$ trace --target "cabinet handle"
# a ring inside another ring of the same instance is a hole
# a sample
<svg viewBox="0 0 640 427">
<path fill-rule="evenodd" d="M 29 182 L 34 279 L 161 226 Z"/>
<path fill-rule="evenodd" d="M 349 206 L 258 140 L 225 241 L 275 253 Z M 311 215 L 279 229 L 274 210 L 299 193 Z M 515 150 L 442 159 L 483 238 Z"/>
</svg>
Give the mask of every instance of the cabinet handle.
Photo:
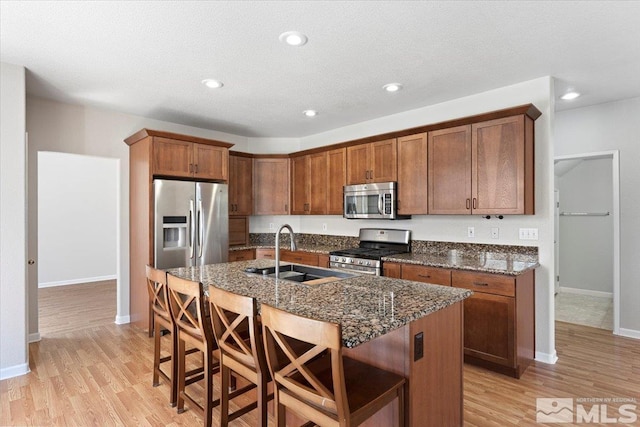
<svg viewBox="0 0 640 427">
<path fill-rule="evenodd" d="M 478 282 L 473 282 L 473 285 L 475 286 L 486 287 L 490 285 L 488 283 Z"/>
<path fill-rule="evenodd" d="M 425 275 L 419 274 L 418 277 L 425 278 L 431 278 L 431 276 L 429 275 Z"/>
<path fill-rule="evenodd" d="M 473 209 L 475 209 L 478 207 L 476 206 L 477 204 L 476 202 L 477 200 L 474 196 L 473 201 Z"/>
<path fill-rule="evenodd" d="M 198 173 L 198 166 L 196 163 L 194 166 L 194 173 Z"/>
<path fill-rule="evenodd" d="M 287 211 L 288 211 L 288 204 L 285 204 L 284 206 L 284 210 Z"/>
<path fill-rule="evenodd" d="M 193 173 L 193 164 L 189 164 L 189 173 Z"/>
<path fill-rule="evenodd" d="M 374 179 L 374 174 L 373 172 L 375 171 L 371 170 L 369 171 L 370 179 L 374 180 L 372 179 Z"/>
<path fill-rule="evenodd" d="M 365 171 L 365 179 L 369 179 L 369 171 L 367 171 L 369 170 Z"/>
<path fill-rule="evenodd" d="M 470 209 L 470 200 L 468 197 L 466 200 L 466 208 L 467 210 Z"/>
</svg>

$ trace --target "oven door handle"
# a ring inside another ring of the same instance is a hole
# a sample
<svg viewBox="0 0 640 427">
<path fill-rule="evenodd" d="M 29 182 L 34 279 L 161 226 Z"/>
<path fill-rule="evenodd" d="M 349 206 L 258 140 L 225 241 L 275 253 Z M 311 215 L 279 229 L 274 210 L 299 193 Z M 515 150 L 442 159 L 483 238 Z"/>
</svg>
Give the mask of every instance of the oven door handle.
<svg viewBox="0 0 640 427">
<path fill-rule="evenodd" d="M 378 199 L 378 211 L 380 215 L 384 215 L 383 208 L 384 210 L 384 196 L 385 195 L 381 194 Z"/>
</svg>

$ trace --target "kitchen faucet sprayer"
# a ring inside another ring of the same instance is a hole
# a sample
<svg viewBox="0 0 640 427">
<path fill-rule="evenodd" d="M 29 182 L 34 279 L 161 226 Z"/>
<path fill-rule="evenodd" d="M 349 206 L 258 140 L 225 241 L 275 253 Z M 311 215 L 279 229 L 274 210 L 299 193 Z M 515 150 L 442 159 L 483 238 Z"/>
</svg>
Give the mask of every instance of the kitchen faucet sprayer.
<svg viewBox="0 0 640 427">
<path fill-rule="evenodd" d="M 279 279 L 280 269 L 280 233 L 284 228 L 288 229 L 290 236 L 290 251 L 297 251 L 296 236 L 292 228 L 289 224 L 282 224 L 278 229 L 275 236 L 275 275 L 276 279 Z"/>
</svg>

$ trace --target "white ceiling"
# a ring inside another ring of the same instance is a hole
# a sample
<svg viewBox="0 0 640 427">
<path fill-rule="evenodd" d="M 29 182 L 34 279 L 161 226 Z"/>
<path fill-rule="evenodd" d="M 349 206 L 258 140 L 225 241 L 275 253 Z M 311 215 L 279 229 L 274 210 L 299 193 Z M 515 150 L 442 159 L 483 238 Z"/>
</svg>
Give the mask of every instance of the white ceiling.
<svg viewBox="0 0 640 427">
<path fill-rule="evenodd" d="M 0 61 L 26 66 L 28 95 L 109 109 L 152 118 L 246 136 L 300 137 L 549 75 L 556 78 L 556 93 L 573 86 L 584 95 L 573 102 L 557 101 L 557 110 L 640 96 L 640 1 L 555 1 L 470 2 L 430 1 L 168 1 L 39 2 L 0 1 Z M 310 41 L 303 47 L 288 47 L 277 40 L 280 33 L 293 29 L 305 33 Z M 226 86 L 213 92 L 200 83 L 205 78 L 220 79 Z M 401 82 L 405 89 L 392 95 L 380 89 L 389 82 Z M 320 115 L 312 119 L 301 115 L 304 109 L 317 109 Z"/>
</svg>

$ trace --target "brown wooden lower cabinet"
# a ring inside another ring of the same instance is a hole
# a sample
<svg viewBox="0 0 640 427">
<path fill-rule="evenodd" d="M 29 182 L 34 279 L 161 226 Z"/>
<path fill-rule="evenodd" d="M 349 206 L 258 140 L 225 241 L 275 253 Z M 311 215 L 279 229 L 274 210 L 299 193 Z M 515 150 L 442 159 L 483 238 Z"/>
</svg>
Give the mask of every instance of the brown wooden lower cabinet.
<svg viewBox="0 0 640 427">
<path fill-rule="evenodd" d="M 385 277 L 395 278 L 400 279 L 401 277 L 401 270 L 402 264 L 398 263 L 390 262 L 383 262 L 382 266 L 383 270 L 382 275 Z"/>
<path fill-rule="evenodd" d="M 452 286 L 474 290 L 474 295 L 464 301 L 464 346 L 465 362 L 485 367 L 514 377 L 518 379 L 535 357 L 534 269 L 517 276 L 459 271 L 455 270 L 452 273 Z"/>
<path fill-rule="evenodd" d="M 243 250 L 230 250 L 229 252 L 228 261 L 231 262 L 240 261 L 255 260 L 255 249 L 245 249 Z"/>
<path fill-rule="evenodd" d="M 405 280 L 409 280 L 441 285 L 451 286 L 451 270 L 449 269 L 410 264 L 402 264 L 402 269 L 401 278 Z"/>
<path fill-rule="evenodd" d="M 259 248 L 255 249 L 255 259 L 275 259 L 275 249 L 271 248 Z"/>
<path fill-rule="evenodd" d="M 308 265 L 313 266 L 318 266 L 318 254 L 304 251 L 299 251 L 281 250 L 280 259 L 284 262 L 290 262 Z"/>
<path fill-rule="evenodd" d="M 318 257 L 318 266 L 321 267 L 326 268 L 330 268 L 330 259 L 329 255 L 319 254 Z"/>
<path fill-rule="evenodd" d="M 248 245 L 249 241 L 249 218 L 244 216 L 239 217 L 229 217 L 229 245 L 232 246 Z"/>
</svg>

